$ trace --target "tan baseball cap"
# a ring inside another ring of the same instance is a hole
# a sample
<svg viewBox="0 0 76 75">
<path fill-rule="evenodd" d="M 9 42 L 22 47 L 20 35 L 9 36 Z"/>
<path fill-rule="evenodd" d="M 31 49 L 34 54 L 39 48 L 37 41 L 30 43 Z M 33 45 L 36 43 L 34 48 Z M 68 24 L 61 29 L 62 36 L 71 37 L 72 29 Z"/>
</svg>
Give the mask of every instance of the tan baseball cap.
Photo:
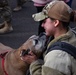
<svg viewBox="0 0 76 75">
<path fill-rule="evenodd" d="M 49 17 L 52 18 L 65 22 L 69 22 L 70 20 L 71 14 L 73 10 L 63 1 L 53 1 L 51 2 L 44 7 L 42 11 L 42 12 L 34 14 L 31 16 L 33 17 L 35 21 L 40 21 L 45 19 Z"/>
</svg>

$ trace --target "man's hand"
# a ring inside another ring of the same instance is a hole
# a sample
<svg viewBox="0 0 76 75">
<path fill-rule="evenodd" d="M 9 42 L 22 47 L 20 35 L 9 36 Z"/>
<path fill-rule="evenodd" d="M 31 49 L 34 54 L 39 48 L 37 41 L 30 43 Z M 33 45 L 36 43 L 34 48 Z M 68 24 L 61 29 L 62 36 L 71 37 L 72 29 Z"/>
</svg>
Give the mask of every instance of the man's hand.
<svg viewBox="0 0 76 75">
<path fill-rule="evenodd" d="M 21 56 L 21 59 L 25 62 L 29 64 L 30 64 L 38 59 L 37 58 L 37 57 L 31 50 L 27 55 L 23 56 Z"/>
</svg>

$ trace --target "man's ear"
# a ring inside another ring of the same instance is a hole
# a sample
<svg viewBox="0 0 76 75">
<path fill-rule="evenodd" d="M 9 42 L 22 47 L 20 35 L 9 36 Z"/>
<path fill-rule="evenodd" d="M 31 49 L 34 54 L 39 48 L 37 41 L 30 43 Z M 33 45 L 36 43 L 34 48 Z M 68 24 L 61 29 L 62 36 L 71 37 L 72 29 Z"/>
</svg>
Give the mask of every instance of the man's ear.
<svg viewBox="0 0 76 75">
<path fill-rule="evenodd" d="M 59 24 L 59 20 L 56 20 L 54 21 L 55 25 L 53 26 L 57 27 Z"/>
</svg>

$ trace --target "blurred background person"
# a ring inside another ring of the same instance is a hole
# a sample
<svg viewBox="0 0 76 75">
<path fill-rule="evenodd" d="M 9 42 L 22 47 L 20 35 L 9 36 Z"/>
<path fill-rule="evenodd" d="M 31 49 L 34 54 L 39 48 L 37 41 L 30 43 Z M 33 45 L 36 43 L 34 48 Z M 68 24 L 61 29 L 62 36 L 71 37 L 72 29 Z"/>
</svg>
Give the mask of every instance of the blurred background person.
<svg viewBox="0 0 76 75">
<path fill-rule="evenodd" d="M 9 5 L 7 0 L 0 0 L 0 34 L 7 33 L 7 32 L 11 32 L 13 29 L 11 24 L 12 14 L 11 9 Z"/>
<path fill-rule="evenodd" d="M 21 10 L 23 5 L 26 1 L 27 0 L 17 0 L 17 5 L 13 10 L 13 11 L 17 11 Z"/>
</svg>

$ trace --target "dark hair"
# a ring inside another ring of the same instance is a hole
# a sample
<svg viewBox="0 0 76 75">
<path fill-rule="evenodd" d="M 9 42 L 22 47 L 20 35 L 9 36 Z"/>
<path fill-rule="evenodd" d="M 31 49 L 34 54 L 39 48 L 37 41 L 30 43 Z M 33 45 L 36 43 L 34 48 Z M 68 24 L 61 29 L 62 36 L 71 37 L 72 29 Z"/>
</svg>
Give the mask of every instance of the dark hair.
<svg viewBox="0 0 76 75">
<path fill-rule="evenodd" d="M 56 20 L 56 19 L 49 17 L 51 20 Z"/>
<path fill-rule="evenodd" d="M 65 22 L 61 21 L 63 26 L 63 27 L 68 28 L 68 27 L 71 21 L 72 22 L 76 22 L 76 11 L 74 9 L 72 13 L 71 12 L 70 21 L 69 22 Z"/>
<path fill-rule="evenodd" d="M 71 23 L 69 22 L 63 22 L 61 21 L 64 28 L 68 29 L 69 24 Z"/>
<path fill-rule="evenodd" d="M 69 22 L 64 22 L 59 20 L 62 24 L 64 28 L 68 28 L 69 24 Z M 57 20 L 53 18 L 49 18 L 53 21 L 53 20 Z"/>
<path fill-rule="evenodd" d="M 76 10 L 73 10 L 72 14 L 71 12 L 70 21 L 72 22 L 76 22 Z"/>
</svg>

